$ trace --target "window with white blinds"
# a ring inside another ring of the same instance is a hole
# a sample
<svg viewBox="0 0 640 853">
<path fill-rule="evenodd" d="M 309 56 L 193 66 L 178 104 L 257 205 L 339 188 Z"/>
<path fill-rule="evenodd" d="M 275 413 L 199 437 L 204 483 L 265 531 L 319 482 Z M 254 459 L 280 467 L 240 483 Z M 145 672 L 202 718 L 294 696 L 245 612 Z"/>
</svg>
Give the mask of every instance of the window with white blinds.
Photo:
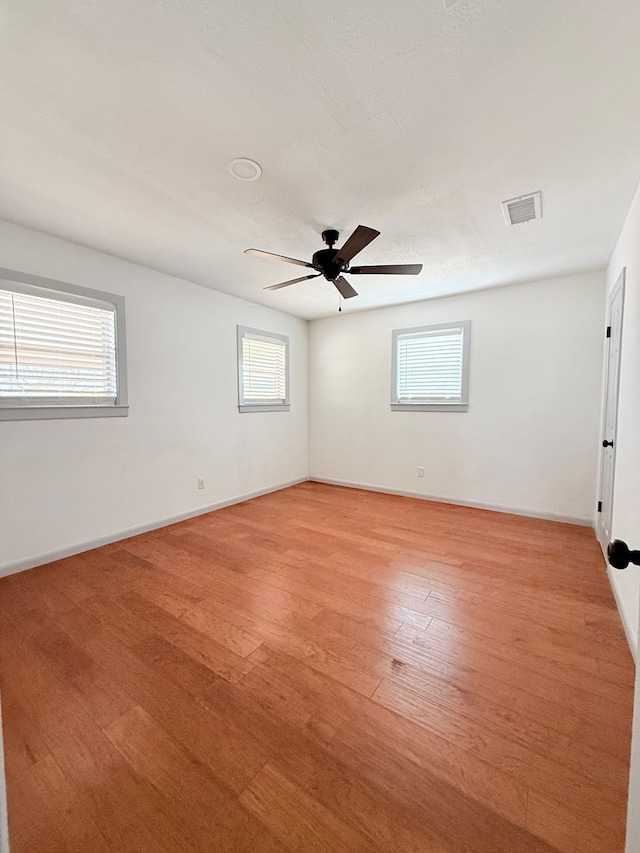
<svg viewBox="0 0 640 853">
<path fill-rule="evenodd" d="M 89 409 L 120 409 L 124 407 L 123 354 L 123 302 L 118 296 L 107 302 L 102 293 L 10 271 L 3 271 L 0 280 L 0 417 L 17 419 L 27 417 L 64 417 L 86 415 Z M 88 415 L 100 415 L 106 412 L 94 411 Z M 14 280 L 3 273 L 13 273 Z"/>
<path fill-rule="evenodd" d="M 239 388 L 239 411 L 260 411 L 289 410 L 289 341 L 287 337 L 245 327 L 238 327 L 238 366 Z"/>
<path fill-rule="evenodd" d="M 451 324 L 443 324 L 393 331 L 392 408 L 400 410 L 432 410 L 465 411 L 468 407 L 468 380 L 470 321 L 463 321 Z"/>
</svg>

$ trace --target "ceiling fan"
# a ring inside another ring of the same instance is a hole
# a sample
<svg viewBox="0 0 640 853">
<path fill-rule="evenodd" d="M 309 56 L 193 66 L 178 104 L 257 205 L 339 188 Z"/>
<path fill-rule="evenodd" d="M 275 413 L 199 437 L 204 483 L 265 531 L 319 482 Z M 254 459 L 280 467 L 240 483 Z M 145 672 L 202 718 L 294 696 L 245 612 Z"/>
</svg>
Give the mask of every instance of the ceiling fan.
<svg viewBox="0 0 640 853">
<path fill-rule="evenodd" d="M 358 295 L 356 291 L 344 277 L 343 273 L 355 274 L 418 275 L 422 269 L 422 264 L 385 265 L 349 267 L 351 260 L 381 233 L 376 230 L 359 224 L 340 250 L 333 247 L 339 238 L 339 232 L 330 228 L 322 232 L 322 238 L 329 248 L 316 251 L 309 262 L 251 248 L 245 250 L 245 254 L 268 258 L 314 269 L 316 273 L 278 283 L 264 288 L 274 290 L 314 278 L 322 275 L 335 286 L 343 298 L 347 299 Z"/>
</svg>

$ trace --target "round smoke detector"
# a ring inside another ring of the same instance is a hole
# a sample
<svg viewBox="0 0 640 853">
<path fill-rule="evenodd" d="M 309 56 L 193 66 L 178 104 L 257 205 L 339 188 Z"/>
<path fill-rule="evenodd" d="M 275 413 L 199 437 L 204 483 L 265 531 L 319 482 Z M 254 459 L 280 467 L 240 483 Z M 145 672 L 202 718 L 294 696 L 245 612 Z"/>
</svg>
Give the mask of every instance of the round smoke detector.
<svg viewBox="0 0 640 853">
<path fill-rule="evenodd" d="M 228 168 L 229 173 L 235 178 L 241 181 L 254 181 L 260 178 L 262 174 L 262 167 L 256 162 L 247 158 L 236 158 L 229 163 Z"/>
</svg>

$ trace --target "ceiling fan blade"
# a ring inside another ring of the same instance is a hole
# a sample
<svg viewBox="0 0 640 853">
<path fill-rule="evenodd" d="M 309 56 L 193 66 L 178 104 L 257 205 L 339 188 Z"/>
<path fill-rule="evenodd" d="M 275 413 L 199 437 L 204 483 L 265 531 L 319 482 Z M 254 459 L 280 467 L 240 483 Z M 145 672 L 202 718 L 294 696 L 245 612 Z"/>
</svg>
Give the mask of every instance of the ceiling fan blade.
<svg viewBox="0 0 640 853">
<path fill-rule="evenodd" d="M 264 251 L 252 248 L 244 250 L 244 253 L 269 259 L 281 261 L 309 268 L 314 268 L 311 263 L 285 256 Z"/>
<path fill-rule="evenodd" d="M 339 264 L 349 263 L 350 260 L 378 236 L 380 232 L 374 229 L 359 224 L 343 246 L 338 252 L 334 260 Z"/>
<path fill-rule="evenodd" d="M 279 283 L 274 285 L 266 287 L 262 289 L 274 290 L 278 289 L 317 277 L 322 274 L 318 273 Z"/>
<path fill-rule="evenodd" d="M 359 295 L 355 290 L 343 276 L 338 276 L 333 282 L 343 298 L 346 299 Z"/>
<path fill-rule="evenodd" d="M 423 267 L 423 264 L 406 264 L 402 265 L 389 265 L 367 266 L 353 267 L 348 270 L 349 274 L 377 274 L 400 275 L 416 275 L 420 273 Z"/>
</svg>

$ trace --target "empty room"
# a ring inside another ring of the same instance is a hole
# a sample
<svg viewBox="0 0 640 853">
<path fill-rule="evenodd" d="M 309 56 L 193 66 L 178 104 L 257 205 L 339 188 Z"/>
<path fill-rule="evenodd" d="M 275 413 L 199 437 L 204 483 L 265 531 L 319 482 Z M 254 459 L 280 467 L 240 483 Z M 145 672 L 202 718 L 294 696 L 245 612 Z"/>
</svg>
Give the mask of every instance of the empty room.
<svg viewBox="0 0 640 853">
<path fill-rule="evenodd" d="M 640 853 L 640 680 L 636 686 L 640 601 L 640 9 L 636 2 L 476 0 L 236 3 L 229 0 L 2 0 L 0 18 L 0 853 Z"/>
</svg>

